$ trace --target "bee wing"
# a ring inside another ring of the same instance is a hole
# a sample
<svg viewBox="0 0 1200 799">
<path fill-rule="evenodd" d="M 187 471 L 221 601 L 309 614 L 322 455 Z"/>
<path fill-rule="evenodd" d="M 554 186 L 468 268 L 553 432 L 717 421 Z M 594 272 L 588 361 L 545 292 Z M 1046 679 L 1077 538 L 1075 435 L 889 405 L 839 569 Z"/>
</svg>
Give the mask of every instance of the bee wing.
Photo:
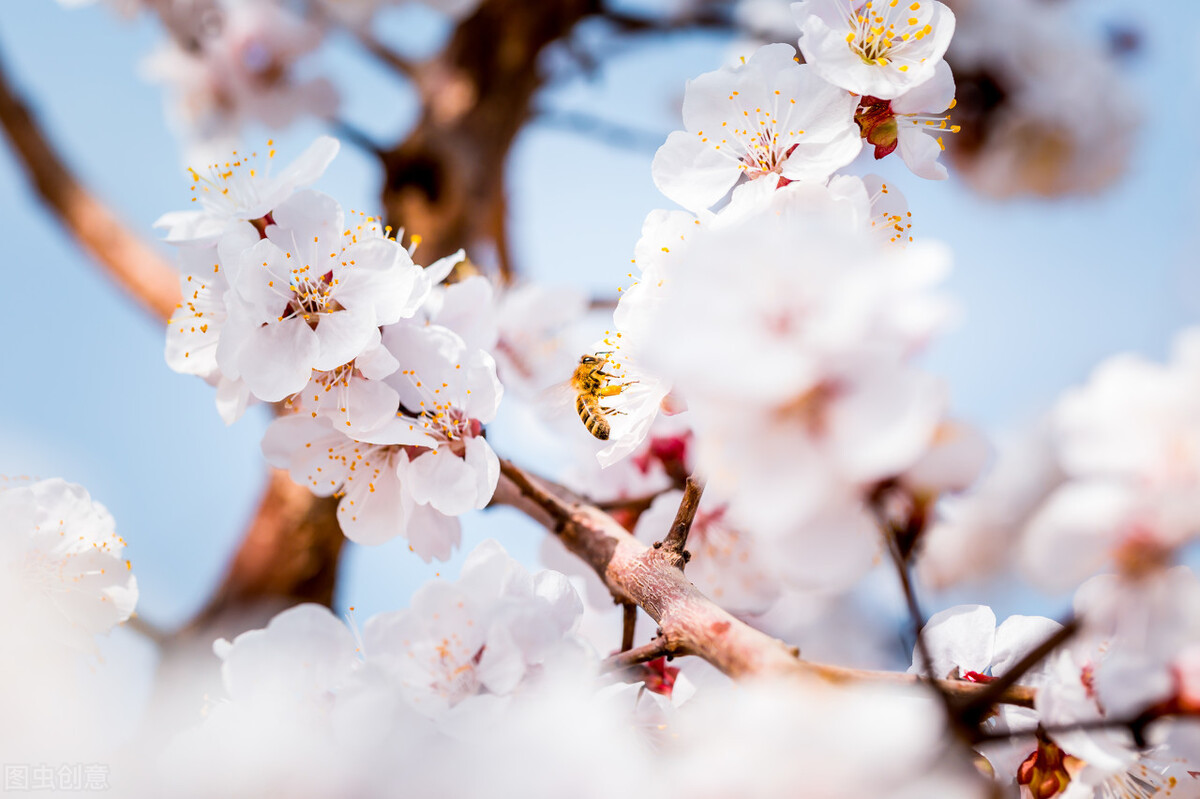
<svg viewBox="0 0 1200 799">
<path fill-rule="evenodd" d="M 573 385 L 571 379 L 568 379 L 552 385 L 538 392 L 534 402 L 538 408 L 555 417 L 562 416 L 566 417 L 576 414 L 576 400 L 578 392 Z"/>
</svg>

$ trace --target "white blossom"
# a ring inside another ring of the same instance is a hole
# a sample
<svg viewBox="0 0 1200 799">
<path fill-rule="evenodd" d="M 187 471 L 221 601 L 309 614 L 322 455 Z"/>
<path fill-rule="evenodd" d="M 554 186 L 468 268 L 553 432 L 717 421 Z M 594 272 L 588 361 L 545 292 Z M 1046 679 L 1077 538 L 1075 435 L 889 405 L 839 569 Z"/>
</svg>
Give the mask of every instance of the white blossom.
<svg viewBox="0 0 1200 799">
<path fill-rule="evenodd" d="M 684 131 L 673 132 L 657 153 L 651 170 L 657 187 L 667 196 L 689 210 L 700 211 L 715 205 L 744 174 L 748 179 L 769 178 L 773 186 L 781 180 L 822 181 L 854 159 L 862 144 L 853 120 L 855 99 L 822 81 L 811 67 L 795 63 L 795 49 L 783 43 L 762 47 L 741 65 L 704 74 L 689 82 L 683 105 Z"/>
<path fill-rule="evenodd" d="M 964 580 L 985 578 L 1001 571 L 1012 564 L 1015 558 L 1014 546 L 1020 540 L 1025 525 L 1043 501 L 1064 480 L 1047 424 L 1043 422 L 1000 440 L 998 455 L 990 469 L 970 491 L 960 496 L 947 498 L 939 503 L 937 515 L 926 532 L 922 555 L 917 564 L 918 574 L 926 584 L 940 589 Z"/>
<path fill-rule="evenodd" d="M 378 336 L 377 328 L 414 314 L 429 289 L 421 270 L 394 240 L 373 236 L 359 238 L 344 226 L 343 212 L 335 200 L 310 189 L 297 192 L 276 208 L 265 238 L 240 253 L 229 271 L 232 290 L 226 295 L 229 319 L 222 332 L 216 358 L 225 377 L 244 380 L 253 395 L 265 401 L 279 401 L 304 389 L 313 372 L 335 371 L 353 362 Z"/>
<path fill-rule="evenodd" d="M 493 352 L 497 361 L 499 374 L 506 388 L 527 396 L 535 396 L 557 383 L 575 367 L 578 357 L 573 330 L 587 312 L 587 297 L 576 288 L 535 283 L 526 283 L 508 288 L 498 298 L 496 310 L 497 336 Z"/>
<path fill-rule="evenodd" d="M 955 15 L 938 0 L 918 0 L 898 3 L 884 0 L 803 0 L 791 5 L 801 32 L 799 46 L 806 60 L 824 80 L 856 94 L 890 101 L 932 78 L 948 47 L 955 30 Z"/>
<path fill-rule="evenodd" d="M 1179 336 L 1171 363 L 1162 366 L 1131 355 L 1114 357 L 1097 368 L 1087 385 L 1067 392 L 1054 411 L 1053 421 L 1058 460 L 1067 479 L 1046 501 L 1030 521 L 1021 546 L 1021 562 L 1031 577 L 1047 587 L 1066 588 L 1108 564 L 1129 581 L 1147 584 L 1173 564 L 1175 552 L 1200 531 L 1200 423 L 1194 410 L 1200 398 L 1200 333 L 1192 329 Z"/>
<path fill-rule="evenodd" d="M 102 504 L 93 501 L 84 487 L 55 478 L 27 484 L 7 485 L 0 490 L 0 591 L 4 598 L 11 631 L 23 630 L 34 640 L 56 641 L 82 651 L 95 651 L 95 636 L 106 633 L 132 615 L 138 596 L 137 582 L 130 570 L 130 562 L 123 557 L 124 540 L 116 534 L 114 520 Z"/>
<path fill-rule="evenodd" d="M 481 434 L 484 425 L 495 416 L 501 394 L 493 360 L 482 350 L 470 350 L 453 332 L 435 325 L 424 327 L 402 324 L 384 328 L 383 345 L 400 367 L 379 382 L 399 400 L 387 422 L 364 432 L 331 423 L 328 416 L 302 412 L 273 421 L 263 440 L 263 453 L 273 464 L 289 470 L 294 480 L 322 496 L 339 495 L 338 520 L 347 536 L 360 543 L 378 544 L 403 534 L 421 557 L 445 560 L 461 538 L 457 516 L 489 503 L 499 476 L 499 460 Z"/>
<path fill-rule="evenodd" d="M 536 678 L 555 648 L 570 644 L 570 635 L 582 611 L 582 603 L 563 575 L 547 570 L 532 576 L 491 539 L 479 545 L 466 560 L 457 583 L 433 581 L 416 591 L 409 609 L 376 615 L 363 628 L 363 643 L 368 663 L 385 671 L 394 680 L 407 701 L 420 712 L 438 719 L 453 711 L 470 716 L 469 699 L 490 703 L 519 691 L 523 683 Z"/>
<path fill-rule="evenodd" d="M 736 203 L 672 249 L 670 265 L 647 268 L 637 289 L 655 300 L 634 305 L 632 292 L 621 300 L 645 327 L 646 359 L 686 399 L 697 435 L 698 465 L 723 494 L 734 499 L 738 519 L 778 529 L 782 520 L 798 523 L 854 489 L 905 471 L 928 449 L 942 416 L 943 392 L 938 382 L 908 365 L 905 359 L 935 328 L 945 306 L 928 290 L 945 270 L 945 257 L 937 248 L 913 245 L 902 250 L 871 239 L 864 189 L 859 202 L 837 196 L 824 187 L 793 184 L 770 193 L 763 212 L 751 214 Z"/>
<path fill-rule="evenodd" d="M 875 147 L 875 159 L 883 158 L 898 148 L 901 158 L 914 174 L 927 179 L 946 179 L 948 172 L 938 159 L 945 146 L 943 135 L 961 131 L 960 125 L 951 125 L 948 111 L 954 106 L 955 83 L 949 66 L 941 60 L 930 79 L 912 88 L 890 101 L 872 97 L 863 98 L 856 117 L 865 139 Z"/>
<path fill-rule="evenodd" d="M 200 208 L 166 213 L 154 225 L 167 230 L 166 240 L 173 243 L 201 244 L 214 242 L 241 221 L 250 222 L 260 220 L 262 225 L 272 223 L 268 215 L 298 189 L 310 185 L 320 177 L 336 155 L 340 146 L 338 140 L 328 136 L 320 136 L 291 163 L 277 172 L 272 171 L 276 154 L 273 140 L 268 139 L 266 165 L 262 165 L 258 152 L 242 153 L 235 151 L 225 160 L 208 164 L 202 171 L 190 167 L 192 199 Z"/>
<path fill-rule="evenodd" d="M 984 195 L 1003 198 L 1024 195 L 1051 197 L 1095 193 L 1109 186 L 1127 171 L 1141 120 L 1146 117 L 1127 78 L 1129 69 L 1111 54 L 1109 43 L 1097 27 L 1080 23 L 1093 4 L 1076 0 L 1046 4 L 1037 0 L 956 3 L 959 26 L 949 53 L 959 75 L 961 105 L 956 112 L 964 130 L 950 148 L 958 175 Z"/>
<path fill-rule="evenodd" d="M 688 534 L 687 547 L 691 555 L 687 569 L 688 577 L 703 593 L 734 614 L 747 615 L 762 613 L 771 607 L 782 589 L 768 543 L 757 539 L 750 531 L 738 529 L 728 517 L 728 506 L 705 493 Z M 683 495 L 681 491 L 671 490 L 658 495 L 647 510 L 640 515 L 634 534 L 646 544 L 661 541 L 669 531 Z"/>
<path fill-rule="evenodd" d="M 849 689 L 816 682 L 790 681 L 786 683 L 750 683 L 737 690 L 697 696 L 679 711 L 678 737 L 673 743 L 674 756 L 663 764 L 681 794 L 706 799 L 739 795 L 766 797 L 816 796 L 825 797 L 988 797 L 988 786 L 947 736 L 936 698 L 923 692 L 865 687 Z"/>
<path fill-rule="evenodd" d="M 332 83 L 324 78 L 298 79 L 293 68 L 299 59 L 316 48 L 321 40 L 321 30 L 280 5 L 268 0 L 224 0 L 215 15 L 216 24 L 200 31 L 195 49 L 186 49 L 172 39 L 146 59 L 142 69 L 149 80 L 165 84 L 172 96 L 171 117 L 189 138 L 205 141 L 235 134 L 247 121 L 259 121 L 275 128 L 282 128 L 304 113 L 328 117 L 337 106 L 337 93 Z"/>
</svg>

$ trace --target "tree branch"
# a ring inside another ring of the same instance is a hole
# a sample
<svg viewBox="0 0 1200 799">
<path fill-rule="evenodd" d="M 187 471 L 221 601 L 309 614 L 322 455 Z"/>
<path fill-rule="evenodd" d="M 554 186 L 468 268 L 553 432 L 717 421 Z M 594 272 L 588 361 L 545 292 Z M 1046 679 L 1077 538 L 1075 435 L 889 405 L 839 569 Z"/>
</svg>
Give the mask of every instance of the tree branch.
<svg viewBox="0 0 1200 799">
<path fill-rule="evenodd" d="M 162 256 L 128 229 L 105 205 L 86 190 L 68 168 L 8 79 L 0 60 L 0 123 L 36 191 L 80 245 L 103 267 L 110 277 L 154 316 L 165 322 L 178 306 L 180 296 L 179 279 L 176 272 Z"/>
<path fill-rule="evenodd" d="M 369 31 L 361 29 L 354 29 L 343 26 L 345 30 L 357 40 L 364 49 L 382 63 L 399 74 L 408 78 L 413 78 L 416 73 L 416 65 L 396 52 L 373 36 Z"/>
<path fill-rule="evenodd" d="M 998 701 L 996 697 L 1001 696 L 1033 667 L 1070 638 L 1078 631 L 1081 622 L 1076 618 L 1071 618 L 1057 631 L 1028 653 L 1010 669 L 989 683 L 984 683 L 985 690 L 958 706 L 958 715 L 968 723 L 979 724 L 986 716 L 991 707 Z"/>
<path fill-rule="evenodd" d="M 661 657 L 677 655 L 665 638 L 660 636 L 647 644 L 621 652 L 606 659 L 601 666 L 603 672 L 618 671 L 651 661 Z"/>
<path fill-rule="evenodd" d="M 669 532 L 661 544 L 661 550 L 664 557 L 682 572 L 686 564 L 690 559 L 690 555 L 685 549 L 689 532 L 695 518 L 705 485 L 693 476 L 689 476 L 686 481 L 683 497 Z M 654 548 L 658 548 L 660 544 L 656 543 Z"/>
<path fill-rule="evenodd" d="M 920 680 L 913 674 L 859 670 L 801 660 L 798 650 L 743 623 L 706 597 L 659 550 L 643 545 L 608 515 L 564 489 L 532 476 L 508 460 L 501 460 L 501 477 L 493 502 L 521 509 L 555 533 L 560 541 L 594 570 L 618 600 L 635 603 L 660 625 L 662 632 L 653 644 L 673 655 L 698 655 L 732 678 L 773 676 L 818 679 L 834 683 L 865 681 L 913 685 Z M 954 680 L 938 680 L 938 689 L 966 703 L 984 692 L 991 685 Z M 1032 706 L 1034 691 L 1026 686 L 1009 685 L 989 702 Z M 629 651 L 640 656 L 655 650 L 641 647 Z"/>
<path fill-rule="evenodd" d="M 636 626 L 638 608 L 636 604 L 630 603 L 623 603 L 623 620 L 622 641 L 620 651 L 624 653 L 632 649 Z"/>
<path fill-rule="evenodd" d="M 534 122 L 550 127 L 586 136 L 609 146 L 641 153 L 654 153 L 667 138 L 666 134 L 640 129 L 609 121 L 593 115 L 576 111 L 543 108 L 538 110 Z"/>
<path fill-rule="evenodd" d="M 326 120 L 333 131 L 340 137 L 349 141 L 369 155 L 382 159 L 384 154 L 383 149 L 366 133 L 352 124 L 344 120 L 331 118 Z"/>
<path fill-rule="evenodd" d="M 328 606 L 332 601 L 339 559 L 344 538 L 336 518 L 337 497 L 317 498 L 305 487 L 293 482 L 285 470 L 272 470 L 255 516 L 245 534 L 222 583 L 205 607 L 188 625 L 189 630 L 236 632 L 264 624 L 275 613 L 301 602 L 317 602 Z"/>
</svg>

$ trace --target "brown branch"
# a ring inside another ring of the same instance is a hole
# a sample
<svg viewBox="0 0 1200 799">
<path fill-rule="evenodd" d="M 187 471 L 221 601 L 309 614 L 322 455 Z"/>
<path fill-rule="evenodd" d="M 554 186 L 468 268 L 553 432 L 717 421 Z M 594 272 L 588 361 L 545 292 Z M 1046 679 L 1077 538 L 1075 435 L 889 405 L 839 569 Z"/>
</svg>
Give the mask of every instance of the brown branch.
<svg viewBox="0 0 1200 799">
<path fill-rule="evenodd" d="M 588 310 L 593 311 L 605 311 L 612 312 L 617 306 L 617 297 L 594 297 L 589 300 Z"/>
<path fill-rule="evenodd" d="M 169 636 L 159 627 L 146 621 L 136 613 L 120 625 L 135 632 L 157 646 L 162 646 Z"/>
<path fill-rule="evenodd" d="M 666 140 L 668 134 L 641 129 L 615 122 L 609 121 L 595 115 L 569 110 L 546 108 L 538 111 L 535 121 L 544 126 L 589 137 L 600 143 L 616 148 L 650 154 L 654 153 Z"/>
<path fill-rule="evenodd" d="M 567 37 L 579 21 L 599 11 L 599 0 L 483 0 L 471 15 L 459 23 L 445 48 L 435 57 L 413 66 L 413 78 L 422 103 L 422 117 L 405 139 L 385 155 L 386 178 L 382 199 L 391 225 L 422 234 L 424 258 L 435 259 L 461 248 L 485 243 L 497 247 L 500 268 L 512 272 L 506 237 L 498 222 L 507 213 L 503 207 L 505 165 L 514 140 L 531 115 L 532 101 L 544 80 L 538 60 L 546 47 Z"/>
<path fill-rule="evenodd" d="M 344 28 L 350 35 L 354 36 L 364 49 L 382 63 L 400 75 L 410 78 L 414 77 L 417 71 L 416 65 L 396 52 L 373 36 L 368 30 Z"/>
<path fill-rule="evenodd" d="M 671 527 L 665 539 L 661 542 L 661 552 L 668 561 L 682 572 L 691 555 L 685 549 L 689 532 L 697 512 L 704 488 L 704 483 L 690 475 L 686 481 L 683 497 Z M 658 548 L 660 544 L 656 543 L 654 548 Z"/>
<path fill-rule="evenodd" d="M 221 584 L 206 606 L 187 626 L 190 631 L 203 630 L 207 636 L 215 629 L 226 635 L 263 624 L 275 613 L 301 602 L 315 602 L 328 605 L 332 602 L 339 559 L 344 539 L 336 518 L 337 497 L 317 498 L 305 487 L 293 482 L 285 470 L 272 470 L 258 509 Z"/>
<path fill-rule="evenodd" d="M 630 603 L 623 603 L 623 620 L 622 641 L 620 651 L 626 652 L 632 649 L 636 626 L 638 608 L 636 604 Z"/>
<path fill-rule="evenodd" d="M 1060 628 L 1023 657 L 1010 669 L 989 683 L 984 683 L 985 690 L 959 706 L 958 715 L 968 723 L 980 724 L 986 716 L 991 707 L 998 701 L 995 697 L 1002 696 L 1022 678 L 1027 672 L 1074 635 L 1081 628 L 1078 618 L 1071 618 Z"/>
<path fill-rule="evenodd" d="M 1040 724 L 1033 728 L 995 732 L 981 732 L 973 743 L 992 741 L 1007 741 L 1012 739 L 1083 731 L 1124 729 L 1129 732 L 1136 746 L 1142 750 L 1149 745 L 1146 735 L 1148 727 L 1157 721 L 1171 719 L 1197 719 L 1200 715 L 1200 709 L 1173 698 L 1150 706 L 1133 715 L 1092 719 L 1057 725 Z"/>
<path fill-rule="evenodd" d="M 620 601 L 635 603 L 657 622 L 662 631 L 653 645 L 665 647 L 668 654 L 698 655 L 731 677 L 776 676 L 818 679 L 836 683 L 866 681 L 913 685 L 922 679 L 910 674 L 866 671 L 801 660 L 798 650 L 740 621 L 706 597 L 657 549 L 645 546 L 603 512 L 564 489 L 532 476 L 509 461 L 501 460 L 501 477 L 493 502 L 512 506 L 524 511 L 552 531 L 567 548 L 587 563 Z M 940 679 L 937 688 L 966 704 L 990 687 L 986 684 Z M 1031 707 L 1034 690 L 1012 684 L 989 701 Z M 653 651 L 644 646 L 629 651 L 641 655 Z"/>
<path fill-rule="evenodd" d="M 733 4 L 715 2 L 702 5 L 689 13 L 664 18 L 630 14 L 609 10 L 601 16 L 622 33 L 631 34 L 667 34 L 697 30 L 718 30 L 737 31 L 728 8 Z"/>
<path fill-rule="evenodd" d="M 934 672 L 933 659 L 924 636 L 925 617 L 920 609 L 912 582 L 908 560 L 913 548 L 903 548 L 899 540 L 898 527 L 890 519 L 886 509 L 887 498 L 893 487 L 885 483 L 869 498 L 867 505 L 875 521 L 894 567 L 904 596 L 922 672 L 929 683 L 936 686 L 938 677 Z M 952 722 L 957 722 L 958 716 L 947 695 L 939 690 L 939 695 Z M 919 531 L 913 535 L 914 540 Z"/>
<path fill-rule="evenodd" d="M 886 548 L 897 574 L 905 600 L 918 655 L 923 673 L 931 684 L 936 683 L 937 677 L 933 670 L 933 659 L 924 637 L 925 618 L 918 605 L 907 560 L 901 552 L 896 539 L 893 526 L 887 521 L 886 516 L 877 502 L 872 501 L 870 504 Z"/>
<path fill-rule="evenodd" d="M 377 158 L 382 158 L 384 151 L 368 134 L 351 123 L 341 119 L 332 118 L 325 120 L 337 136 L 350 142 L 365 153 Z"/>
<path fill-rule="evenodd" d="M 179 279 L 177 273 L 160 254 L 134 234 L 100 201 L 87 191 L 72 173 L 9 81 L 0 62 L 0 123 L 36 191 L 80 245 L 103 267 L 112 279 L 157 318 L 166 321 L 176 309 L 180 296 Z"/>
<path fill-rule="evenodd" d="M 602 671 L 608 672 L 621 670 L 663 657 L 678 654 L 664 637 L 659 636 L 649 643 L 636 648 L 625 650 L 606 659 L 602 665 Z"/>
<path fill-rule="evenodd" d="M 611 514 L 622 512 L 635 514 L 639 515 L 647 510 L 658 496 L 666 492 L 659 492 L 653 494 L 594 503 L 599 509 Z"/>
</svg>

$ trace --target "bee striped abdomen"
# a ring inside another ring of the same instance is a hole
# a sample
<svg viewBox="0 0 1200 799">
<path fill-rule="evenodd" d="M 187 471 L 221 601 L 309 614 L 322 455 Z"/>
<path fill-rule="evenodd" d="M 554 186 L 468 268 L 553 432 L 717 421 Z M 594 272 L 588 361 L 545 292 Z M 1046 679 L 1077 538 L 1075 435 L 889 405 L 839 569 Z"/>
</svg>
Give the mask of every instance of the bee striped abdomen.
<svg viewBox="0 0 1200 799">
<path fill-rule="evenodd" d="M 608 440 L 610 433 L 610 425 L 604 417 L 598 401 L 589 395 L 580 393 L 577 397 L 576 409 L 587 430 L 596 438 L 602 440 Z"/>
</svg>

